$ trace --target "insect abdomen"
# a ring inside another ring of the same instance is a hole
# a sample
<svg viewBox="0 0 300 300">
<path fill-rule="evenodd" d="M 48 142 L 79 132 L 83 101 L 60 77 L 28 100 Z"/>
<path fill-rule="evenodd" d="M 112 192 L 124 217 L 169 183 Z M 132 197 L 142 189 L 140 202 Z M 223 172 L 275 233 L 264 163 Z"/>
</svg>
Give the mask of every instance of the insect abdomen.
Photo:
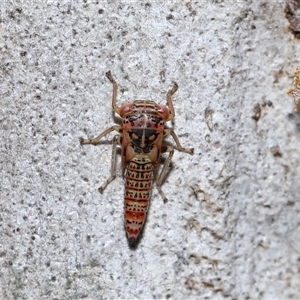
<svg viewBox="0 0 300 300">
<path fill-rule="evenodd" d="M 153 179 L 154 164 L 151 161 L 147 156 L 141 156 L 143 155 L 134 157 L 131 161 L 126 164 L 125 176 L 126 180 L 125 185 L 125 224 L 128 240 L 133 245 L 142 229 L 147 213 L 151 191 Z"/>
</svg>

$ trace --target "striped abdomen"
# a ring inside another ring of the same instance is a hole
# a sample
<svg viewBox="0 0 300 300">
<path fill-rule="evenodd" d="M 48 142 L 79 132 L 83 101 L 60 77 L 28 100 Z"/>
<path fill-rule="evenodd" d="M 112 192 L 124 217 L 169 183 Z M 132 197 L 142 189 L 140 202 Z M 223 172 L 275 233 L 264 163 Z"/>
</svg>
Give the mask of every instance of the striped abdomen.
<svg viewBox="0 0 300 300">
<path fill-rule="evenodd" d="M 125 185 L 125 225 L 128 239 L 130 244 L 134 244 L 138 236 L 141 231 L 146 218 L 152 186 L 153 178 L 154 165 L 152 161 L 145 155 L 136 155 L 131 161 L 126 164 L 125 176 L 126 180 Z"/>
</svg>

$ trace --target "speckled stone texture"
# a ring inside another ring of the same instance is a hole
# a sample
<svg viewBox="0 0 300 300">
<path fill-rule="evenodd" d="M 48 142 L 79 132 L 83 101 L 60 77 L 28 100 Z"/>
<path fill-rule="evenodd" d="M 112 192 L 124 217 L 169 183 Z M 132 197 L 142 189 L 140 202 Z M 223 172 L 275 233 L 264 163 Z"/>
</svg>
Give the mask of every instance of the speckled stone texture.
<svg viewBox="0 0 300 300">
<path fill-rule="evenodd" d="M 1 173 L 0 198 L 0 299 L 298 299 L 300 292 L 300 201 L 300 115 L 293 112 L 294 100 L 285 93 L 292 85 L 294 72 L 300 65 L 300 44 L 289 30 L 289 22 L 286 18 L 284 1 L 64 1 L 5 1 L 1 2 L 0 35 L 1 68 L 0 73 L 0 129 L 2 138 L 0 145 Z M 171 124 L 185 147 L 195 147 L 194 156 L 176 152 L 162 189 L 170 200 L 165 204 L 154 188 L 148 217 L 141 241 L 136 249 L 129 249 L 123 226 L 123 201 L 124 185 L 120 167 L 117 179 L 110 184 L 102 195 L 96 190 L 110 175 L 112 134 L 98 146 L 80 146 L 79 137 L 92 138 L 119 121 L 112 112 L 111 104 L 112 86 L 104 74 L 110 69 L 119 85 L 118 103 L 146 98 L 164 104 L 167 91 L 177 82 L 180 88 L 173 97 L 176 111 L 175 121 Z"/>
</svg>

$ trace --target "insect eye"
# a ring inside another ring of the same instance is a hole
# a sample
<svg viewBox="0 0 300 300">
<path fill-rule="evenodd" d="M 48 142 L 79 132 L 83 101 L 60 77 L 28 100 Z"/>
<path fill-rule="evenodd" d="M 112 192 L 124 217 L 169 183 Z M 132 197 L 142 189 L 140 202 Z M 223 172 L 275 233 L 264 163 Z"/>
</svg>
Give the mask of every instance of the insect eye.
<svg viewBox="0 0 300 300">
<path fill-rule="evenodd" d="M 126 103 L 122 105 L 120 109 L 120 116 L 122 117 L 132 111 L 132 108 L 133 104 L 131 103 Z"/>
<path fill-rule="evenodd" d="M 164 119 L 168 119 L 169 117 L 169 111 L 168 107 L 167 107 L 164 105 L 158 105 L 158 113 L 164 116 Z"/>
</svg>

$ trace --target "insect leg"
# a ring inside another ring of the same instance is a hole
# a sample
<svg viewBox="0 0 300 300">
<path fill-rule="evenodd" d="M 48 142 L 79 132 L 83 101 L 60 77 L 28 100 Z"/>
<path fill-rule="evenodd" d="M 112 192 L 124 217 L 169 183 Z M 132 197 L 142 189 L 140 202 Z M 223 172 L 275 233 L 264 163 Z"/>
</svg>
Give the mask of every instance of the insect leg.
<svg viewBox="0 0 300 300">
<path fill-rule="evenodd" d="M 194 148 L 185 148 L 181 146 L 183 145 L 181 145 L 177 136 L 173 130 L 171 129 L 165 129 L 164 132 L 164 136 L 170 134 L 173 138 L 176 144 L 177 148 L 178 151 L 183 152 L 190 154 L 193 154 L 194 152 Z"/>
<path fill-rule="evenodd" d="M 113 131 L 119 131 L 117 132 L 122 133 L 122 128 L 123 127 L 116 125 L 107 129 L 102 133 L 98 136 L 92 139 L 86 139 L 80 138 L 80 144 L 83 145 L 90 144 L 95 145 L 99 144 L 100 139 L 107 135 L 108 134 Z"/>
<path fill-rule="evenodd" d="M 164 164 L 161 172 L 158 177 L 156 181 L 156 187 L 162 198 L 164 202 L 167 202 L 168 200 L 161 188 L 161 186 L 165 177 L 167 173 L 168 168 L 174 153 L 174 149 L 172 147 L 168 146 L 167 147 L 163 147 L 167 149 L 162 149 L 162 153 L 169 152 L 169 155 L 166 160 Z"/>
<path fill-rule="evenodd" d="M 113 140 L 112 157 L 111 171 L 111 175 L 106 181 L 98 190 L 101 194 L 110 182 L 112 182 L 115 178 L 117 173 L 116 169 L 117 157 L 117 147 L 118 143 L 120 146 L 121 142 L 121 137 L 120 135 L 116 135 Z"/>
<path fill-rule="evenodd" d="M 117 106 L 116 100 L 117 102 L 117 84 L 113 77 L 112 76 L 110 71 L 109 70 L 106 74 L 107 78 L 110 80 L 113 85 L 113 90 L 112 101 L 112 105 L 113 109 L 116 113 L 120 114 L 120 108 L 121 107 Z"/>
<path fill-rule="evenodd" d="M 171 98 L 173 94 L 177 91 L 178 87 L 177 83 L 175 83 L 172 89 L 168 91 L 167 96 L 167 103 L 169 107 L 169 117 L 166 121 L 174 120 L 173 119 L 175 115 L 175 112 L 172 100 Z"/>
</svg>

